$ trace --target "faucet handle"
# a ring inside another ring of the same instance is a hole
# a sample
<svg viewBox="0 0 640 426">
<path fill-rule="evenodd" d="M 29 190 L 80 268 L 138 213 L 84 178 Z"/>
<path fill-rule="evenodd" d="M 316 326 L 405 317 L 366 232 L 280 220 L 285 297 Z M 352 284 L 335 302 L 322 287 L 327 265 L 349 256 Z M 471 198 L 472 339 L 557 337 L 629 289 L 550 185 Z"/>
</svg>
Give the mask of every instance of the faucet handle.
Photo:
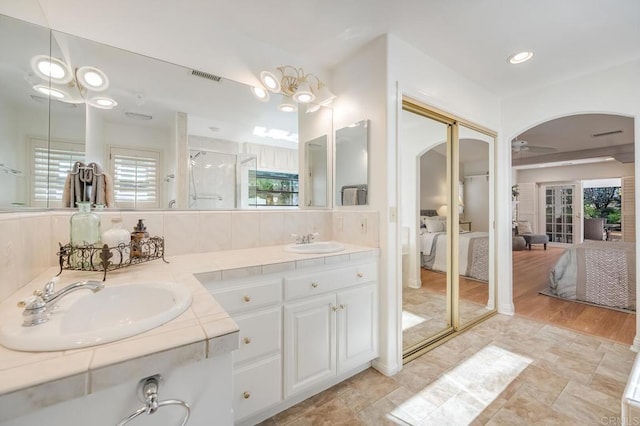
<svg viewBox="0 0 640 426">
<path fill-rule="evenodd" d="M 46 300 L 50 298 L 54 295 L 55 291 L 55 284 L 59 281 L 59 277 L 52 277 L 45 285 L 40 295 Z"/>
</svg>

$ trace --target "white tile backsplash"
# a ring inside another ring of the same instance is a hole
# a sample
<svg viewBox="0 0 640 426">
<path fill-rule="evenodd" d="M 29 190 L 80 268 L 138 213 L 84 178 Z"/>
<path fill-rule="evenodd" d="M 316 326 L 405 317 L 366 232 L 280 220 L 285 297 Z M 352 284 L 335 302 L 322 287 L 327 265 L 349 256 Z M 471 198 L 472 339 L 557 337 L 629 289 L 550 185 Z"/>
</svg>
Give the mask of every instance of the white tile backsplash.
<svg viewBox="0 0 640 426">
<path fill-rule="evenodd" d="M 379 247 L 379 214 L 374 211 L 291 210 L 261 211 L 133 211 L 113 212 L 107 211 L 100 213 L 103 232 L 111 227 L 111 217 L 121 216 L 123 229 L 131 231 L 139 219 L 143 219 L 150 236 L 165 236 L 166 256 L 191 253 L 248 248 L 293 243 L 292 233 L 301 234 L 317 232 L 316 241 L 333 240 L 373 247 Z M 57 254 L 59 243 L 66 244 L 69 239 L 69 217 L 75 212 L 69 209 L 49 212 L 27 213 L 8 213 L 0 215 L 0 233 L 3 237 L 0 243 L 0 301 L 19 289 L 47 268 L 58 264 Z M 360 228 L 363 218 L 367 224 L 365 232 Z"/>
</svg>

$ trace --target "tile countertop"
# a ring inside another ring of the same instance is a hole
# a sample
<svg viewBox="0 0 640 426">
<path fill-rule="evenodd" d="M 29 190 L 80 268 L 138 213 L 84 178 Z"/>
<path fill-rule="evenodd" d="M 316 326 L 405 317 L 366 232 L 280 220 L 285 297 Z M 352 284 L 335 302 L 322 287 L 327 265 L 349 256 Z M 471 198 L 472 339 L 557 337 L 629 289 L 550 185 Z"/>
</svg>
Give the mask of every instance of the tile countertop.
<svg viewBox="0 0 640 426">
<path fill-rule="evenodd" d="M 238 326 L 196 278 L 194 274 L 212 273 L 219 279 L 242 277 L 324 264 L 336 263 L 377 255 L 380 249 L 346 244 L 345 251 L 323 254 L 299 254 L 285 251 L 283 246 L 276 246 L 212 252 L 168 257 L 168 264 L 158 260 L 107 273 L 106 285 L 146 281 L 170 281 L 183 284 L 191 290 L 193 299 L 191 306 L 183 314 L 159 327 L 131 337 L 103 345 L 71 350 L 46 352 L 28 352 L 14 351 L 0 346 L 0 420 L 18 416 L 34 408 L 30 401 L 37 401 L 38 408 L 89 394 L 105 388 L 154 374 L 161 370 L 215 356 L 238 348 Z M 21 318 L 22 310 L 15 306 L 58 273 L 59 268 L 52 267 L 0 304 L 0 326 L 9 315 Z M 102 272 L 65 271 L 60 276 L 57 289 L 74 282 L 87 279 L 102 279 Z"/>
</svg>

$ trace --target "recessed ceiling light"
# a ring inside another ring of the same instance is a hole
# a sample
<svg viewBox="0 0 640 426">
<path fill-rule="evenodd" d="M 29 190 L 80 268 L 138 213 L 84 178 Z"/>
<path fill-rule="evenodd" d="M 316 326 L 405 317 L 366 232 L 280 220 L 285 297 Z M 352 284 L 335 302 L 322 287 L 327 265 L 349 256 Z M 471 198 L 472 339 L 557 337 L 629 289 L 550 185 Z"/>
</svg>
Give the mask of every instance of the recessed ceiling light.
<svg viewBox="0 0 640 426">
<path fill-rule="evenodd" d="M 269 100 L 269 95 L 268 91 L 261 87 L 253 86 L 252 85 L 251 90 L 254 96 L 259 100 L 265 102 Z"/>
<path fill-rule="evenodd" d="M 94 107 L 102 109 L 111 109 L 117 106 L 117 102 L 111 98 L 105 97 L 95 97 L 88 100 L 87 104 Z"/>
<path fill-rule="evenodd" d="M 31 63 L 32 68 L 37 75 L 44 80 L 59 84 L 65 84 L 71 81 L 72 77 L 71 71 L 68 65 L 60 59 L 51 57 L 46 55 L 38 55 L 32 58 Z"/>
<path fill-rule="evenodd" d="M 66 93 L 60 90 L 50 87 L 43 85 L 36 85 L 32 88 L 42 94 L 47 95 L 47 96 L 59 99 L 63 99 L 68 96 Z"/>
<path fill-rule="evenodd" d="M 95 67 L 89 66 L 83 66 L 76 71 L 76 75 L 80 83 L 85 87 L 91 90 L 96 91 L 102 91 L 106 90 L 109 86 L 109 81 L 105 73 L 101 70 Z"/>
<path fill-rule="evenodd" d="M 523 51 L 514 54 L 508 57 L 507 60 L 510 64 L 519 64 L 525 62 L 529 60 L 533 57 L 533 52 L 529 51 Z"/>
</svg>

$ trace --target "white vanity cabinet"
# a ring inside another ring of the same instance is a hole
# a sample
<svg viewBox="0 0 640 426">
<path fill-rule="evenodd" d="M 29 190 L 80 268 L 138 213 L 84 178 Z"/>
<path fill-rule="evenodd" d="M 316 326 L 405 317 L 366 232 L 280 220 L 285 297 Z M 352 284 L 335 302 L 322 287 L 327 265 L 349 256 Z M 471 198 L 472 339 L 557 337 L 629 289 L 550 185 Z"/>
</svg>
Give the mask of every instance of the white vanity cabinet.
<svg viewBox="0 0 640 426">
<path fill-rule="evenodd" d="M 364 259 L 296 268 L 291 267 L 284 271 L 231 280 L 201 280 L 205 286 L 238 324 L 240 331 L 240 348 L 233 353 L 233 398 L 234 420 L 236 424 L 255 424 L 366 368 L 378 353 L 377 328 L 377 257 L 371 256 Z"/>
<path fill-rule="evenodd" d="M 258 279 L 244 280 L 220 281 L 205 284 L 215 297 L 228 312 L 239 326 L 240 348 L 233 353 L 233 398 L 234 420 L 238 422 L 264 409 L 272 406 L 282 401 L 282 359 L 281 355 L 282 339 L 282 277 L 264 276 Z"/>
<path fill-rule="evenodd" d="M 374 359 L 378 354 L 377 335 L 377 262 L 326 270 L 322 270 L 307 274 L 285 278 L 284 333 L 284 362 L 285 398 L 314 386 L 321 382 L 353 369 Z"/>
</svg>

